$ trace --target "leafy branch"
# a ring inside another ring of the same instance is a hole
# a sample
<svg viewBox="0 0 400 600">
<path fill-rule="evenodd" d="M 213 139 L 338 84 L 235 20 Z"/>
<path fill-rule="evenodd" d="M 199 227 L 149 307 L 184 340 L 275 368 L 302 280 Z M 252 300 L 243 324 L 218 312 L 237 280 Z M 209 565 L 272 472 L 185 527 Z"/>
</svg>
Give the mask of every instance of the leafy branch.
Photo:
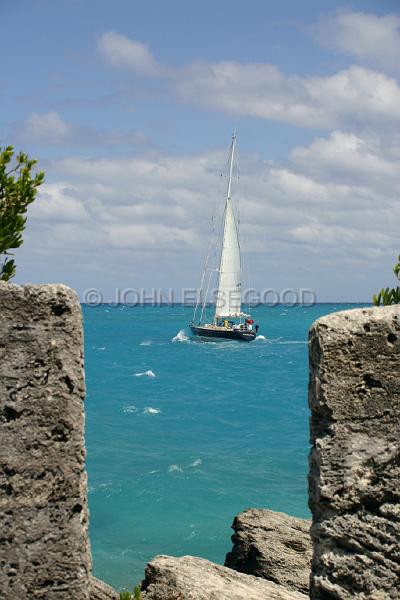
<svg viewBox="0 0 400 600">
<path fill-rule="evenodd" d="M 395 288 L 383 288 L 378 294 L 373 296 L 373 304 L 376 306 L 384 305 L 384 306 L 396 304 L 400 304 L 400 287 L 398 286 Z M 399 255 L 397 264 L 394 266 L 393 271 L 396 277 L 400 280 L 400 255 Z"/>
<path fill-rule="evenodd" d="M 22 234 L 26 225 L 26 214 L 28 207 L 34 200 L 37 193 L 37 188 L 44 182 L 44 172 L 39 172 L 33 175 L 32 170 L 37 163 L 36 159 L 30 159 L 26 153 L 21 152 L 14 157 L 14 150 L 11 145 L 0 149 L 0 280 L 9 281 L 16 275 L 16 265 L 14 259 L 8 257 L 13 254 L 9 251 L 18 248 L 23 244 Z"/>
</svg>

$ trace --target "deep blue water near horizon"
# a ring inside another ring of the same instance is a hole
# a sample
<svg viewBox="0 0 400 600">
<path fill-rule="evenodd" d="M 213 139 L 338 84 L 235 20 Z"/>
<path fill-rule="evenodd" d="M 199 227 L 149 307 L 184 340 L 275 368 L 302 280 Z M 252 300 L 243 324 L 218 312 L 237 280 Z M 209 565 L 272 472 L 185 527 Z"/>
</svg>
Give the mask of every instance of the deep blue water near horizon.
<svg viewBox="0 0 400 600">
<path fill-rule="evenodd" d="M 231 522 L 237 513 L 249 507 L 264 507 L 307 518 L 307 461 L 309 446 L 307 391 L 308 375 L 307 335 L 309 327 L 318 316 L 360 305 L 350 304 L 318 304 L 311 307 L 258 306 L 251 312 L 260 325 L 259 337 L 252 343 L 190 339 L 188 325 L 193 309 L 179 305 L 162 307 L 118 305 L 83 306 L 85 336 L 87 465 L 89 481 L 90 534 L 95 575 L 119 589 L 133 586 L 142 579 L 146 562 L 157 554 L 198 555 L 222 564 L 231 546 Z"/>
</svg>

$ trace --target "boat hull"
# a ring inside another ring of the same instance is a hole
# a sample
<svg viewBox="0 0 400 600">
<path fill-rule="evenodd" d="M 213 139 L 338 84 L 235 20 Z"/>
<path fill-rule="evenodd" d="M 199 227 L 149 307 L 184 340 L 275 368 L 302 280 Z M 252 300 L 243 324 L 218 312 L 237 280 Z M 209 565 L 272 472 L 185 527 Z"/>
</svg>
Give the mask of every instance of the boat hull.
<svg viewBox="0 0 400 600">
<path fill-rule="evenodd" d="M 190 325 L 190 329 L 194 335 L 209 338 L 218 338 L 249 342 L 255 339 L 256 335 L 255 331 L 244 331 L 228 329 L 221 329 Z"/>
</svg>

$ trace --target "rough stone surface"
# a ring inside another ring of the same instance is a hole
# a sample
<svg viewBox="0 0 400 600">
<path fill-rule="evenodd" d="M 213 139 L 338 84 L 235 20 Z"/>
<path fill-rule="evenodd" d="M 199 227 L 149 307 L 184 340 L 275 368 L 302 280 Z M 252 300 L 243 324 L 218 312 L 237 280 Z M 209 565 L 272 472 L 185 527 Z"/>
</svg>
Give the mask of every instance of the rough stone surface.
<svg viewBox="0 0 400 600">
<path fill-rule="evenodd" d="M 90 579 L 90 600 L 119 600 L 120 596 L 115 590 L 103 582 L 99 580 L 92 576 Z"/>
<path fill-rule="evenodd" d="M 274 583 L 253 576 L 240 573 L 200 558 L 189 556 L 178 558 L 166 556 L 157 556 L 146 566 L 145 579 L 142 585 L 142 595 L 144 600 L 306 600 L 307 596 L 295 591 L 288 590 Z"/>
<path fill-rule="evenodd" d="M 314 546 L 310 597 L 317 600 L 369 599 L 400 599 L 400 306 L 347 311 L 330 315 L 318 320 L 310 329 L 310 377 L 309 402 L 312 413 L 309 486 L 310 504 L 313 515 L 312 535 Z"/>
<path fill-rule="evenodd" d="M 311 521 L 290 516 L 285 514 L 264 509 L 248 509 L 235 517 L 232 527 L 235 533 L 232 537 L 233 547 L 231 552 L 226 555 L 225 566 L 241 572 L 265 578 L 290 589 L 308 593 L 312 550 L 310 531 Z"/>
<path fill-rule="evenodd" d="M 86 479 L 84 470 L 83 411 L 84 389 L 81 310 L 75 292 L 62 285 L 35 286 L 18 286 L 1 283 L 0 288 L 0 428 L 1 434 L 0 457 L 0 580 L 1 598 L 8 600 L 25 599 L 72 600 L 88 600 L 90 563 L 87 533 Z"/>
</svg>

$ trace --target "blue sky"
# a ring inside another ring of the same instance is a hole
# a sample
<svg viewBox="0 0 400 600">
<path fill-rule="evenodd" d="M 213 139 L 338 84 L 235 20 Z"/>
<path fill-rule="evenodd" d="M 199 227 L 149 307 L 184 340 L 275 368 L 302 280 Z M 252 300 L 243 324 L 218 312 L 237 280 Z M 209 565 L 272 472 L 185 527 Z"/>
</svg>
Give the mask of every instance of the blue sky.
<svg viewBox="0 0 400 600">
<path fill-rule="evenodd" d="M 241 179 L 237 192 L 241 205 L 243 244 L 253 287 L 312 288 L 320 301 L 365 301 L 379 286 L 392 284 L 391 266 L 397 256 L 400 213 L 398 190 L 400 95 L 399 71 L 400 19 L 398 2 L 211 2 L 152 2 L 88 0 L 47 0 L 2 2 L 0 10 L 3 65 L 1 83 L 0 141 L 35 155 L 46 172 L 46 182 L 35 205 L 30 208 L 24 247 L 17 251 L 18 282 L 66 282 L 81 293 L 88 287 L 98 287 L 106 298 L 113 299 L 115 287 L 191 287 L 199 284 L 211 217 L 216 201 L 224 202 L 221 175 L 232 130 L 238 129 Z"/>
</svg>

